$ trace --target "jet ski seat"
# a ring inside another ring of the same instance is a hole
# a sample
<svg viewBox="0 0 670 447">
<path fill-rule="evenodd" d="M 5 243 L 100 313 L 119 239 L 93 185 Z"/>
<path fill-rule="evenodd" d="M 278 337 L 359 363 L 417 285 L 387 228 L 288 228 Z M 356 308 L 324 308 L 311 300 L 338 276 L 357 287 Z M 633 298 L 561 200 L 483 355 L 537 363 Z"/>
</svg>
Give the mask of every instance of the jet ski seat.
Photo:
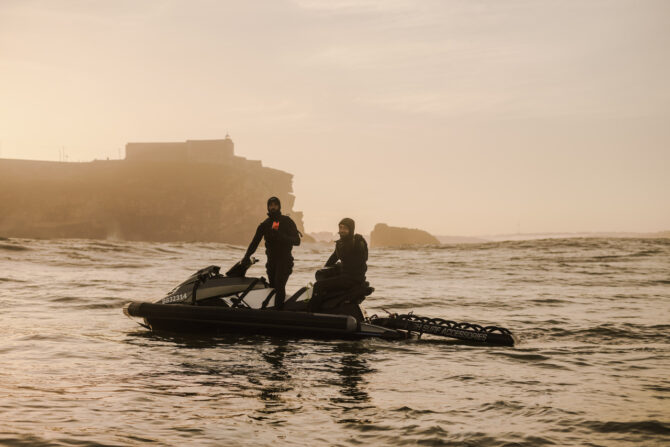
<svg viewBox="0 0 670 447">
<path fill-rule="evenodd" d="M 359 321 L 364 320 L 364 315 L 361 309 L 360 305 L 365 299 L 369 295 L 374 291 L 374 288 L 369 286 L 368 281 L 347 289 L 327 291 L 319 296 L 313 296 L 307 308 L 308 311 L 318 313 L 326 313 L 350 315 L 355 317 Z"/>
</svg>

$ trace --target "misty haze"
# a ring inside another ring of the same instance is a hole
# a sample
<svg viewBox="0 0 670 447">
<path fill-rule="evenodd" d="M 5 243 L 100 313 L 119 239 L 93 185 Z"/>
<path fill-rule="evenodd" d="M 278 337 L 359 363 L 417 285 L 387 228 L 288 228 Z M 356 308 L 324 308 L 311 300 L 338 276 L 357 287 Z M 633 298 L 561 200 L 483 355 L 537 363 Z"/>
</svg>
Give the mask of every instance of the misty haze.
<svg viewBox="0 0 670 447">
<path fill-rule="evenodd" d="M 670 444 L 670 320 L 670 87 L 670 3 L 659 0 L 530 1 L 410 0 L 144 1 L 3 0 L 0 4 L 0 324 L 0 445 L 33 446 L 166 445 L 351 446 L 356 445 L 613 446 Z"/>
</svg>

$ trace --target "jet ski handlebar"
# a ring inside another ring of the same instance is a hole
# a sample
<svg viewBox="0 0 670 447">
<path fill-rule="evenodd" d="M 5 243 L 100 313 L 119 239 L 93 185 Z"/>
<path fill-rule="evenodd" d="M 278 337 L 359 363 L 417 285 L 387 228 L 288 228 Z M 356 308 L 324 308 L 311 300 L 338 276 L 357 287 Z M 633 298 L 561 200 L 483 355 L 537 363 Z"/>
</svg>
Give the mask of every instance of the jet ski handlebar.
<svg viewBox="0 0 670 447">
<path fill-rule="evenodd" d="M 254 264 L 258 262 L 258 258 L 252 257 L 250 258 L 244 258 L 238 262 L 226 272 L 225 276 L 230 277 L 244 277 L 248 269 Z"/>
</svg>

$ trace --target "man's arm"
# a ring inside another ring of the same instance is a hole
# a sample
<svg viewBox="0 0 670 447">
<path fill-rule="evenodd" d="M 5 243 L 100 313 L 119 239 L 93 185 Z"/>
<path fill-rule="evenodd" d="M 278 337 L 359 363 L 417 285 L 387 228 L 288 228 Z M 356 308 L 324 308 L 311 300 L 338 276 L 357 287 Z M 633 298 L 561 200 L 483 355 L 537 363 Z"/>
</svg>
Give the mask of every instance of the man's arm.
<svg viewBox="0 0 670 447">
<path fill-rule="evenodd" d="M 290 217 L 286 216 L 285 223 L 286 221 L 287 228 L 284 232 L 280 232 L 279 235 L 282 239 L 290 243 L 295 246 L 299 246 L 301 242 L 300 235 L 298 231 L 295 223 Z"/>
<path fill-rule="evenodd" d="M 324 266 L 329 267 L 335 265 L 338 259 L 338 258 L 337 254 L 336 249 L 331 255 Z"/>
<path fill-rule="evenodd" d="M 355 255 L 352 261 L 351 269 L 350 271 L 357 275 L 364 277 L 367 269 L 368 250 L 366 240 L 361 236 L 356 234 L 355 238 L 354 251 Z"/>
<path fill-rule="evenodd" d="M 368 248 L 367 243 L 364 238 L 360 235 L 360 240 L 359 242 L 360 248 L 359 248 L 361 256 L 361 258 L 365 263 L 368 259 Z"/>
<path fill-rule="evenodd" d="M 245 254 L 244 258 L 250 258 L 251 256 L 256 250 L 263 236 L 263 223 L 261 223 L 257 228 L 255 235 L 250 244 Z"/>
<path fill-rule="evenodd" d="M 293 246 L 299 246 L 301 242 L 300 236 L 299 232 L 295 223 L 292 219 L 288 218 L 291 224 L 289 228 L 289 232 L 288 237 Z"/>
</svg>

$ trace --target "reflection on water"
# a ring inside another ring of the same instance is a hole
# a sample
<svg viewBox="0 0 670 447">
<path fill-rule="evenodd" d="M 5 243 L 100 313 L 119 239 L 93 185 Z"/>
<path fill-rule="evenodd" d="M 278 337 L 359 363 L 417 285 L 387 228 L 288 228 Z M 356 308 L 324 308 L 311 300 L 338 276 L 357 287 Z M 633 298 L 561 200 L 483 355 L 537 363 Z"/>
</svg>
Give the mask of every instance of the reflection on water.
<svg viewBox="0 0 670 447">
<path fill-rule="evenodd" d="M 266 375 L 266 384 L 261 387 L 260 399 L 265 402 L 267 412 L 277 411 L 277 405 L 284 409 L 282 405 L 283 401 L 281 394 L 292 390 L 291 383 L 291 375 L 289 369 L 284 362 L 286 354 L 290 350 L 288 341 L 279 339 L 280 340 L 272 339 L 270 345 L 273 350 L 261 353 L 261 357 L 270 367 Z"/>
<path fill-rule="evenodd" d="M 335 397 L 331 399 L 334 403 L 343 404 L 348 404 L 352 407 L 357 407 L 362 403 L 370 401 L 370 397 L 365 388 L 366 383 L 364 376 L 375 371 L 369 365 L 367 358 L 372 354 L 372 349 L 364 347 L 363 343 L 351 343 L 349 344 L 338 344 L 334 352 L 342 354 L 337 371 L 339 379 L 341 397 Z"/>
<path fill-rule="evenodd" d="M 258 420 L 265 419 L 267 414 L 300 411 L 302 406 L 297 403 L 295 397 L 296 391 L 315 383 L 326 384 L 339 392 L 328 400 L 344 411 L 368 408 L 364 404 L 372 399 L 366 389 L 366 377 L 376 370 L 370 366 L 370 359 L 374 354 L 374 349 L 359 341 L 312 341 L 318 348 L 304 353 L 303 341 L 278 337 L 226 335 L 209 338 L 205 336 L 169 334 L 137 331 L 129 334 L 125 342 L 132 346 L 156 347 L 161 346 L 175 353 L 185 354 L 192 350 L 196 356 L 190 361 L 181 361 L 162 371 L 153 371 L 142 377 L 146 380 L 171 378 L 165 383 L 157 381 L 153 388 L 153 392 L 174 396 L 188 397 L 199 394 L 182 390 L 186 386 L 197 386 L 201 389 L 225 388 L 215 394 L 239 392 L 248 398 L 251 390 L 263 406 L 254 410 L 250 417 Z M 246 346 L 245 354 L 232 361 L 228 358 L 217 360 L 218 355 L 211 357 L 207 353 L 220 353 L 234 349 L 238 351 Z M 230 377 L 238 380 L 237 384 L 231 388 Z"/>
</svg>

